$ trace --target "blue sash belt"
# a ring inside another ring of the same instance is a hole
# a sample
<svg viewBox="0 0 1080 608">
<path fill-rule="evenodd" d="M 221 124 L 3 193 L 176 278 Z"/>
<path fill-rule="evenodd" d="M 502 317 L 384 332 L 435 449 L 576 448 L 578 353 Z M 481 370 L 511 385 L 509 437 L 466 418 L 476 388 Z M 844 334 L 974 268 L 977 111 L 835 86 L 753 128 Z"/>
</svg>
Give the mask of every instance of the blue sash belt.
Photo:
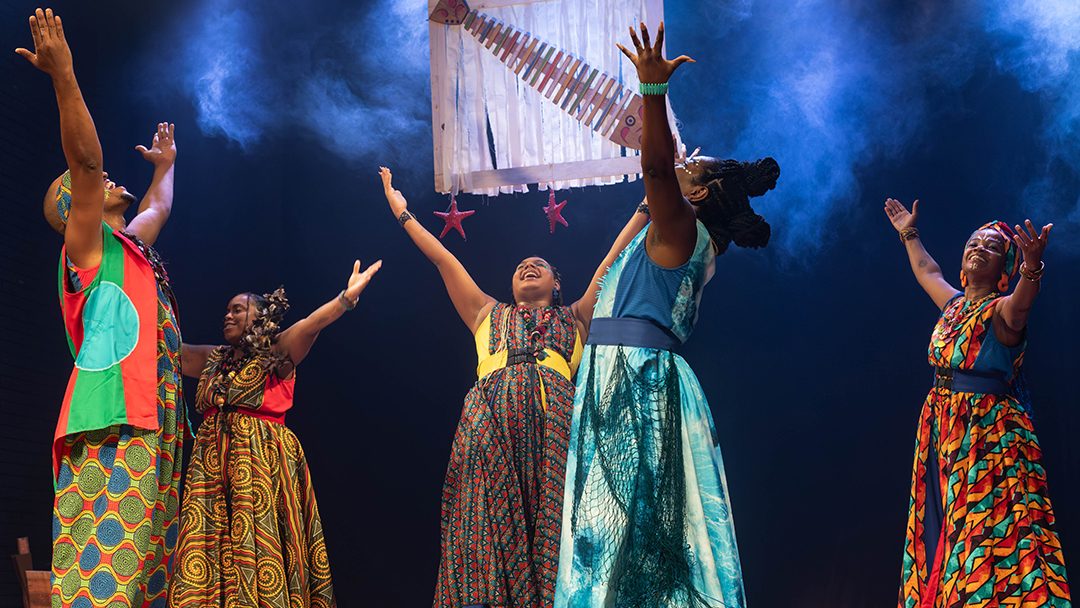
<svg viewBox="0 0 1080 608">
<path fill-rule="evenodd" d="M 945 388 L 954 392 L 978 393 L 1004 395 L 1009 392 L 1009 384 L 1002 372 L 979 372 L 972 370 L 967 370 L 948 368 L 934 367 L 934 388 Z"/>
<path fill-rule="evenodd" d="M 682 344 L 679 339 L 665 329 L 648 320 L 632 318 L 594 318 L 591 323 L 586 344 L 595 345 L 616 345 L 667 350 L 673 350 Z"/>
</svg>

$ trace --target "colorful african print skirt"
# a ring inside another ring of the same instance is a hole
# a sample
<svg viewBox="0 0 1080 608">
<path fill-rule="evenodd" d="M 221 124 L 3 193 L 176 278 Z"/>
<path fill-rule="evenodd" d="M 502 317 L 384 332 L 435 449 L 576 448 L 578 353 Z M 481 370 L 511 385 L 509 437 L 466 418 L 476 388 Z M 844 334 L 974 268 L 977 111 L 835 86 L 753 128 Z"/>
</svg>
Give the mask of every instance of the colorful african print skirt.
<svg viewBox="0 0 1080 608">
<path fill-rule="evenodd" d="M 52 606 L 80 608 L 131 606 L 161 607 L 165 605 L 172 550 L 176 543 L 180 454 L 175 407 L 166 412 L 162 430 L 150 431 L 121 426 L 69 436 L 64 444 L 53 512 Z"/>
<path fill-rule="evenodd" d="M 240 412 L 225 413 L 209 411 L 198 431 L 186 481 L 175 567 L 168 600 L 169 607 L 290 608 L 328 608 L 335 605 L 329 562 L 320 519 L 307 463 L 301 446 L 295 435 L 283 425 L 265 421 Z"/>
<path fill-rule="evenodd" d="M 924 404 L 918 427 L 899 603 L 899 608 L 954 608 L 965 607 L 1068 608 L 1071 604 L 1063 555 L 1041 461 L 1041 451 L 1029 416 L 1014 398 L 974 393 L 955 393 L 945 388 L 933 388 Z"/>
<path fill-rule="evenodd" d="M 480 379 L 467 396 L 451 450 L 443 491 L 441 525 L 441 555 L 434 608 L 459 608 L 479 603 L 494 608 L 542 608 L 552 604 L 557 567 L 560 508 L 574 387 L 570 381 L 549 368 L 533 364 L 507 366 Z M 541 393 L 540 375 L 542 375 L 546 408 Z"/>
</svg>

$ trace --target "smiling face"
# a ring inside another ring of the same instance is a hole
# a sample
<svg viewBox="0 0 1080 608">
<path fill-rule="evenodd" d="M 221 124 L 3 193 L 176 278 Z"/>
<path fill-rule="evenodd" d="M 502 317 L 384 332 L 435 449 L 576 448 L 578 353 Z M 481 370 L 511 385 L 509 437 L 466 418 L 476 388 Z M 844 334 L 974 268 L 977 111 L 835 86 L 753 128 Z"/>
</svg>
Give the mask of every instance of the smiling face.
<svg viewBox="0 0 1080 608">
<path fill-rule="evenodd" d="M 233 346 L 239 345 L 241 339 L 253 324 L 257 311 L 257 304 L 250 294 L 237 294 L 229 301 L 223 321 L 223 335 L 226 342 Z"/>
<path fill-rule="evenodd" d="M 995 230 L 987 228 L 976 231 L 969 238 L 964 250 L 962 262 L 962 268 L 970 283 L 987 283 L 996 284 L 1002 276 L 1005 262 L 1006 244 L 1003 237 Z"/>
<path fill-rule="evenodd" d="M 541 257 L 530 257 L 523 260 L 517 267 L 513 276 L 512 287 L 515 302 L 530 302 L 551 304 L 553 291 L 561 287 L 550 264 Z"/>
</svg>

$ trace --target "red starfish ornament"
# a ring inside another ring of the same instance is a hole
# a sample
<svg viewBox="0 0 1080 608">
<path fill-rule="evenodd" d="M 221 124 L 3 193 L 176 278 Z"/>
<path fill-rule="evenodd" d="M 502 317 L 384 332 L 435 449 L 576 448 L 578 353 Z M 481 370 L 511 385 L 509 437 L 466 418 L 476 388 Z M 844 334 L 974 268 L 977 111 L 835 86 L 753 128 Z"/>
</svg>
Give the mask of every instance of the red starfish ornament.
<svg viewBox="0 0 1080 608">
<path fill-rule="evenodd" d="M 564 226 L 568 228 L 568 223 L 561 213 L 567 202 L 566 200 L 556 203 L 555 196 L 555 191 L 553 186 L 549 186 L 549 200 L 547 205 L 543 209 L 549 222 L 549 229 L 551 234 L 554 234 L 556 222 Z"/>
<path fill-rule="evenodd" d="M 462 220 L 474 214 L 475 210 L 458 211 L 455 195 L 451 194 L 451 200 L 448 212 L 434 212 L 435 215 L 443 219 L 445 223 L 444 227 L 439 236 L 440 240 L 453 228 L 457 230 L 464 240 L 468 240 L 462 225 Z"/>
</svg>

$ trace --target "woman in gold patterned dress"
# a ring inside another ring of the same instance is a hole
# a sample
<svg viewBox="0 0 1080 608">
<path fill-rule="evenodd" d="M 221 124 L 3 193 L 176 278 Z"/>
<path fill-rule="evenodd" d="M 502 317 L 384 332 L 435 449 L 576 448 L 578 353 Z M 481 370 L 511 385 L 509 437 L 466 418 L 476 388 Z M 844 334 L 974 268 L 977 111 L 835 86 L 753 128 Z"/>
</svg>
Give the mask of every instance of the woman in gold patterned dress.
<svg viewBox="0 0 1080 608">
<path fill-rule="evenodd" d="M 281 289 L 264 297 L 245 292 L 231 299 L 224 318 L 223 333 L 227 346 L 183 345 L 182 359 L 183 375 L 199 378 L 195 407 L 204 417 L 197 435 L 185 483 L 174 573 L 167 602 L 170 607 L 290 608 L 297 607 L 325 608 L 336 605 L 321 522 L 304 453 L 295 435 L 284 424 L 285 411 L 291 408 L 296 367 L 308 353 L 320 331 L 356 305 L 358 297 L 382 263 L 377 262 L 361 272 L 358 260 L 346 287 L 338 296 L 283 332 L 278 326 L 289 305 Z"/>
</svg>

